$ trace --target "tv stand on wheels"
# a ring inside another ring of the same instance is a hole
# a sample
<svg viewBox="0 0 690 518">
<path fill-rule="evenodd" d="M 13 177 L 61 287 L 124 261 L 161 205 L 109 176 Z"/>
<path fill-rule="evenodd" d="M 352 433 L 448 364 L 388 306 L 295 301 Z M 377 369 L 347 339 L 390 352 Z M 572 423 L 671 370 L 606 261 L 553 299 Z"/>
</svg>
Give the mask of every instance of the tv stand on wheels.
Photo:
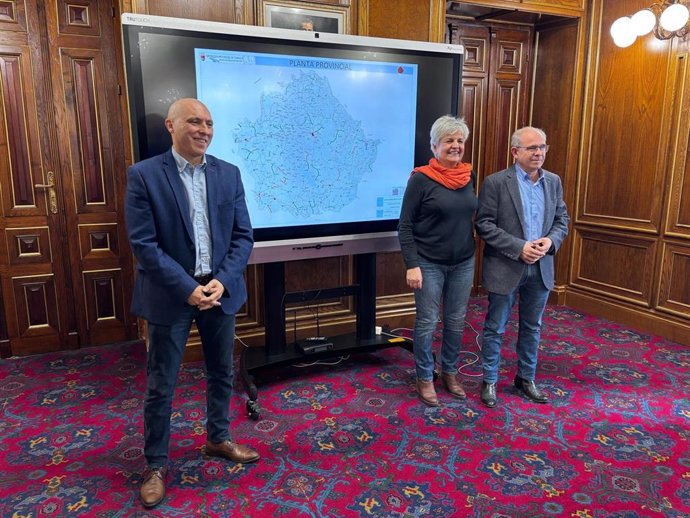
<svg viewBox="0 0 690 518">
<path fill-rule="evenodd" d="M 264 370 L 292 365 L 306 360 L 311 361 L 350 354 L 367 353 L 386 348 L 401 346 L 412 352 L 412 344 L 409 340 L 376 334 L 375 329 L 376 293 L 376 257 L 374 253 L 355 255 L 356 284 L 333 288 L 285 293 L 284 262 L 265 263 L 264 268 L 265 347 L 251 347 L 243 349 L 240 360 L 240 372 L 246 387 L 249 399 L 246 404 L 247 413 L 251 419 L 258 420 L 260 416 L 256 375 Z M 285 305 L 290 302 L 311 301 L 334 298 L 352 295 L 355 301 L 356 333 L 325 337 L 313 337 L 298 344 L 286 342 Z"/>
</svg>

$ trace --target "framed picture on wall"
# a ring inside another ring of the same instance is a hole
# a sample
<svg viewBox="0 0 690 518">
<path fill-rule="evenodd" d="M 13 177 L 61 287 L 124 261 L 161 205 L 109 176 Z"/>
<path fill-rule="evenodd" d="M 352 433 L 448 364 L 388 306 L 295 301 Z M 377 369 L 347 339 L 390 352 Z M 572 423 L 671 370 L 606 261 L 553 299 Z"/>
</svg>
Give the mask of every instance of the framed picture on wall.
<svg viewBox="0 0 690 518">
<path fill-rule="evenodd" d="M 349 33 L 349 8 L 345 6 L 329 5 L 283 0 L 258 0 L 258 20 L 259 24 L 269 27 L 345 34 Z"/>
</svg>

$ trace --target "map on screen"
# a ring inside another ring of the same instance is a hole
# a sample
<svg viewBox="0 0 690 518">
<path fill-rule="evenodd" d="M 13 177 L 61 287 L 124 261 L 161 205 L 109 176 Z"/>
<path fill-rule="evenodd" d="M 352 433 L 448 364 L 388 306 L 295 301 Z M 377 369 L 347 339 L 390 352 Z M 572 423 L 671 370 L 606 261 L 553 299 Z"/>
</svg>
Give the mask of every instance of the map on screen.
<svg viewBox="0 0 690 518">
<path fill-rule="evenodd" d="M 215 120 L 231 121 L 228 127 L 216 127 L 209 153 L 240 166 L 253 227 L 258 228 L 397 219 L 407 178 L 414 165 L 417 76 L 417 64 L 259 53 L 195 48 L 197 96 L 209 109 Z"/>
</svg>

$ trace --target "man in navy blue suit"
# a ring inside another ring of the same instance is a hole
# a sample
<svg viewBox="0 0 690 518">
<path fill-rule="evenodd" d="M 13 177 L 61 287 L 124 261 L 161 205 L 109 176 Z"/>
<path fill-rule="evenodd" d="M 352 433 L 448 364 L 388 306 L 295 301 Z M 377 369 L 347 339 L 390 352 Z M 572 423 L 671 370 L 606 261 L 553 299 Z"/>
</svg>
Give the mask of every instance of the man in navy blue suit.
<svg viewBox="0 0 690 518">
<path fill-rule="evenodd" d="M 172 138 L 172 148 L 165 153 L 137 163 L 129 169 L 125 205 L 126 220 L 130 243 L 137 262 L 132 311 L 148 322 L 147 389 L 144 408 L 145 454 L 147 465 L 140 491 L 140 498 L 145 507 L 153 507 L 162 501 L 165 495 L 172 400 L 178 372 L 191 325 L 195 320 L 201 339 L 207 376 L 207 429 L 206 454 L 223 457 L 240 464 L 259 460 L 259 454 L 252 449 L 232 441 L 229 432 L 229 410 L 233 379 L 233 350 L 236 313 L 247 297 L 243 273 L 253 246 L 253 235 L 239 170 L 236 166 L 205 154 L 213 135 L 213 122 L 207 107 L 196 99 L 180 99 L 170 106 L 165 125 Z"/>
</svg>

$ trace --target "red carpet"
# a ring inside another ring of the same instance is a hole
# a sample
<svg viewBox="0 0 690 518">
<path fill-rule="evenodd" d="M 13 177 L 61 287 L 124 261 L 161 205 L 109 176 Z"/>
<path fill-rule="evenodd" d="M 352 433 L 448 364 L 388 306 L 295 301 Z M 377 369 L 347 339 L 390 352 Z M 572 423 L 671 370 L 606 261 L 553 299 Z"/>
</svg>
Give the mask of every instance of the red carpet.
<svg viewBox="0 0 690 518">
<path fill-rule="evenodd" d="M 690 348 L 561 307 L 547 307 L 537 382 L 552 400 L 540 406 L 520 398 L 512 387 L 516 359 L 511 345 L 506 345 L 496 408 L 487 410 L 478 399 L 479 377 L 461 376 L 469 395 L 467 402 L 454 400 L 437 385 L 443 408 L 423 407 L 412 390 L 414 367 L 411 354 L 399 348 L 352 358 L 339 365 L 260 385 L 261 421 L 245 418 L 245 394 L 238 377 L 233 405 L 235 438 L 258 449 L 263 458 L 256 464 L 243 466 L 204 456 L 204 375 L 201 363 L 186 364 L 181 373 L 175 403 L 167 499 L 151 512 L 138 503 L 138 488 L 143 467 L 142 403 L 145 380 L 145 354 L 142 346 L 102 347 L 0 362 L 0 517 L 130 516 L 203 517 L 536 517 L 621 518 L 690 516 Z M 474 329 L 480 330 L 486 300 L 473 298 L 468 321 Z M 463 349 L 476 353 L 475 333 L 468 326 Z M 475 364 L 462 371 L 472 375 L 481 372 Z M 515 328 L 511 327 L 507 337 L 514 340 Z"/>
</svg>

